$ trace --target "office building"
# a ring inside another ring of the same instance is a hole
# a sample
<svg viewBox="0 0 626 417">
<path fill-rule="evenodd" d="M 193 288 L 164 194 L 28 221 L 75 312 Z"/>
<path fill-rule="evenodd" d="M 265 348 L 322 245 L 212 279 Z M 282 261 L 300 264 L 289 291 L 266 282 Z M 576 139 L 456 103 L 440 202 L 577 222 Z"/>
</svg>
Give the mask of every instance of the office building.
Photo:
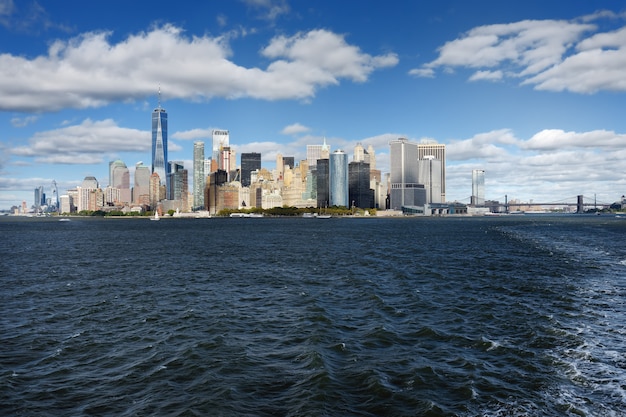
<svg viewBox="0 0 626 417">
<path fill-rule="evenodd" d="M 44 191 L 43 186 L 40 186 L 34 189 L 34 206 L 37 210 L 38 209 L 43 205 L 45 205 L 45 195 Z"/>
<path fill-rule="evenodd" d="M 426 192 L 426 202 L 429 204 L 438 204 L 443 203 L 441 190 L 442 184 L 441 182 L 442 178 L 441 172 L 442 168 L 442 162 L 431 155 L 427 155 L 422 159 L 418 160 L 419 179 L 419 183 L 424 185 Z"/>
<path fill-rule="evenodd" d="M 346 153 L 341 150 L 337 150 L 330 155 L 329 188 L 329 198 L 331 206 L 338 206 L 349 207 L 349 197 L 348 186 L 349 182 L 348 175 L 348 158 Z"/>
<path fill-rule="evenodd" d="M 187 211 L 188 205 L 188 171 L 184 167 L 183 162 L 179 161 L 173 161 L 169 163 L 170 167 L 170 189 L 168 193 L 168 200 L 174 200 L 182 202 L 177 206 L 183 211 Z"/>
<path fill-rule="evenodd" d="M 330 181 L 329 177 L 330 167 L 329 165 L 330 163 L 329 159 L 320 159 L 316 161 L 316 167 L 314 171 L 315 173 L 315 179 L 311 182 L 315 183 L 316 189 L 316 194 L 317 206 L 321 208 L 328 207 L 330 204 Z"/>
<path fill-rule="evenodd" d="M 440 144 L 433 140 L 424 140 L 418 144 L 418 160 L 424 160 L 431 156 L 436 160 L 441 161 L 441 172 L 440 176 L 441 192 L 441 196 L 440 201 L 445 203 L 446 199 L 445 180 L 446 173 L 445 144 Z"/>
<path fill-rule="evenodd" d="M 325 137 L 322 145 L 307 145 L 307 160 L 310 170 L 314 169 L 318 160 L 323 159 L 328 159 L 330 155 L 330 146 L 326 143 L 326 139 Z"/>
<path fill-rule="evenodd" d="M 256 170 L 261 170 L 261 153 L 250 152 L 252 153 L 241 153 L 241 183 L 243 187 L 249 187 L 251 184 L 251 173 Z"/>
<path fill-rule="evenodd" d="M 370 188 L 370 164 L 361 161 L 359 162 L 354 161 L 349 163 L 348 167 L 349 179 L 349 201 L 351 207 L 366 208 L 374 208 L 374 190 Z"/>
<path fill-rule="evenodd" d="M 223 148 L 229 147 L 229 130 L 216 130 L 218 129 L 212 131 L 212 154 L 213 166 L 211 172 L 215 171 L 219 169 L 223 169 L 220 165 L 220 161 Z"/>
<path fill-rule="evenodd" d="M 150 175 L 151 177 L 150 167 L 146 166 L 143 162 L 138 162 L 135 166 L 134 180 L 133 195 L 133 202 L 136 204 L 146 205 L 150 205 Z"/>
<path fill-rule="evenodd" d="M 203 209 L 204 207 L 204 191 L 206 183 L 205 163 L 204 142 L 200 141 L 194 142 L 193 155 L 193 206 L 194 210 Z"/>
<path fill-rule="evenodd" d="M 81 186 L 77 187 L 77 212 L 86 211 L 95 211 L 104 205 L 104 195 L 99 188 L 99 184 L 96 178 L 92 176 L 86 176 L 82 182 Z"/>
<path fill-rule="evenodd" d="M 293 170 L 295 167 L 295 157 L 291 156 L 292 157 L 287 156 L 283 156 L 283 165 L 285 169 L 288 168 L 289 168 Z"/>
<path fill-rule="evenodd" d="M 161 108 L 160 97 L 160 88 L 159 91 L 159 100 L 157 108 L 155 108 L 152 114 L 152 160 L 151 173 L 157 173 L 162 184 L 169 190 L 169 186 L 167 182 L 169 180 L 168 149 L 168 115 L 165 109 Z"/>
<path fill-rule="evenodd" d="M 472 191 L 471 204 L 475 206 L 485 206 L 485 170 L 476 169 L 472 171 Z"/>
<path fill-rule="evenodd" d="M 109 163 L 109 187 L 115 188 L 119 189 L 119 201 L 110 201 L 112 202 L 129 204 L 131 201 L 130 176 L 129 170 L 124 162 L 118 159 Z M 114 196 L 109 196 L 110 198 L 114 198 L 118 196 L 116 192 Z"/>
<path fill-rule="evenodd" d="M 424 206 L 426 203 L 426 193 L 423 185 L 419 183 L 418 154 L 418 144 L 409 142 L 406 138 L 400 138 L 390 142 L 390 189 L 389 193 L 390 197 L 390 208 L 394 210 L 400 210 L 404 207 Z"/>
</svg>

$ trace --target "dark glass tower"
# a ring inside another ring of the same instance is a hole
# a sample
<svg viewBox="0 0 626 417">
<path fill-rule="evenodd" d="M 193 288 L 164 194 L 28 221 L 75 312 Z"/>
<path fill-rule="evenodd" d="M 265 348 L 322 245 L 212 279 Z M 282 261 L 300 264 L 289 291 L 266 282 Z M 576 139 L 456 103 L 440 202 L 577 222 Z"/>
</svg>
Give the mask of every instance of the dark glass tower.
<svg viewBox="0 0 626 417">
<path fill-rule="evenodd" d="M 166 110 L 160 107 L 160 91 L 159 89 L 159 100 L 158 107 L 152 112 L 152 164 L 151 169 L 153 173 L 158 173 L 161 185 L 165 185 L 167 190 L 169 190 L 169 173 L 167 143 L 168 117 Z"/>
<path fill-rule="evenodd" d="M 374 208 L 374 191 L 370 189 L 370 164 L 363 162 L 350 162 L 348 167 L 349 177 L 349 199 L 350 207 L 354 206 L 360 208 Z"/>
<path fill-rule="evenodd" d="M 317 198 L 317 206 L 320 208 L 324 208 L 329 206 L 330 202 L 330 178 L 329 174 L 330 168 L 330 164 L 329 159 L 319 159 L 315 162 L 317 163 L 316 174 Z"/>
<path fill-rule="evenodd" d="M 248 187 L 251 183 L 251 172 L 261 168 L 261 153 L 241 153 L 241 183 L 243 187 Z"/>
</svg>

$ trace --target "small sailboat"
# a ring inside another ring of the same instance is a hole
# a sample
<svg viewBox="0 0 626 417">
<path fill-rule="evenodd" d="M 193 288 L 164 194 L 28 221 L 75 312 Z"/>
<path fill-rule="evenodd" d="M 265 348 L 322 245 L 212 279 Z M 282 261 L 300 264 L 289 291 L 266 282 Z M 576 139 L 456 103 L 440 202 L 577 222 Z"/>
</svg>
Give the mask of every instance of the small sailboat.
<svg viewBox="0 0 626 417">
<path fill-rule="evenodd" d="M 323 212 L 317 214 L 316 218 L 319 219 L 329 219 L 333 216 L 332 215 L 327 213 L 326 211 L 328 207 L 328 204 L 326 204 L 326 206 Z"/>
<path fill-rule="evenodd" d="M 154 216 L 149 219 L 152 221 L 159 221 L 160 219 L 159 214 L 158 216 L 158 211 L 155 211 Z"/>
</svg>

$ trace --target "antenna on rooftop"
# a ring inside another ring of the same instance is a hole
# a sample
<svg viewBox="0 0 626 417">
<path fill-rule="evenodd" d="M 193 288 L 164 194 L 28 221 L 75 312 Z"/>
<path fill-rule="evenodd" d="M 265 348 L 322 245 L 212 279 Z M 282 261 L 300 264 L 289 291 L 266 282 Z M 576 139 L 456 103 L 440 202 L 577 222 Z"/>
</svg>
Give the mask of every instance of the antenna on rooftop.
<svg viewBox="0 0 626 417">
<path fill-rule="evenodd" d="M 158 90 L 158 108 L 161 108 L 161 94 L 160 85 L 159 83 Z"/>
</svg>

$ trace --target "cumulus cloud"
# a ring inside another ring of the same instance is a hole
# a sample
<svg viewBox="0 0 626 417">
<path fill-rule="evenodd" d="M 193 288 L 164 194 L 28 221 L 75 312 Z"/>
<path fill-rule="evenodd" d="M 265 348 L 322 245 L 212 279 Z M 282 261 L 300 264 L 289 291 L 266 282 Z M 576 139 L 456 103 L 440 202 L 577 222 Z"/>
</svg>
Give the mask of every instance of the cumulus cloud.
<svg viewBox="0 0 626 417">
<path fill-rule="evenodd" d="M 218 36 L 186 36 L 182 28 L 172 25 L 165 25 L 133 35 L 115 44 L 110 42 L 111 32 L 89 32 L 67 41 L 58 40 L 50 45 L 47 55 L 31 58 L 4 53 L 0 55 L 0 110 L 31 112 L 55 111 L 65 108 L 83 108 L 103 106 L 112 101 L 138 100 L 155 94 L 156 87 L 161 84 L 164 97 L 197 100 L 205 100 L 213 97 L 236 98 L 247 97 L 266 100 L 297 99 L 310 99 L 320 88 L 339 84 L 342 79 L 363 83 L 374 70 L 396 65 L 398 60 L 395 54 L 372 56 L 347 43 L 344 36 L 325 30 L 316 30 L 291 36 L 278 36 L 259 52 L 270 61 L 266 68 L 240 66 L 230 59 L 233 54 L 228 43 L 230 35 Z"/>
<path fill-rule="evenodd" d="M 597 130 L 579 133 L 570 131 L 568 132 L 558 129 L 545 129 L 532 136 L 528 141 L 524 142 L 523 148 L 533 150 L 553 150 L 577 148 L 592 148 L 608 150 L 621 150 L 626 148 L 626 135 L 622 134 L 618 134 L 612 131 L 602 130 Z"/>
<path fill-rule="evenodd" d="M 604 130 L 581 132 L 568 132 L 556 129 L 548 129 L 538 132 L 527 139 L 519 139 L 509 128 L 478 134 L 466 139 L 450 140 L 446 147 L 447 153 L 447 196 L 462 201 L 470 196 L 471 190 L 471 170 L 483 168 L 486 172 L 486 195 L 488 199 L 502 199 L 505 194 L 510 198 L 520 198 L 526 202 L 531 198 L 549 203 L 559 199 L 569 199 L 574 201 L 578 194 L 602 196 L 604 202 L 612 202 L 622 194 L 626 179 L 619 167 L 626 156 L 626 135 Z"/>
<path fill-rule="evenodd" d="M 82 123 L 53 130 L 36 133 L 29 141 L 28 145 L 16 147 L 7 151 L 13 155 L 23 157 L 32 157 L 37 162 L 63 164 L 90 164 L 101 163 L 105 160 L 105 156 L 112 150 L 116 152 L 150 152 L 151 146 L 151 132 L 120 127 L 111 119 L 96 121 L 87 118 Z"/>
<path fill-rule="evenodd" d="M 412 69 L 409 74 L 419 77 L 433 77 L 437 68 L 443 68 L 445 73 L 455 68 L 467 68 L 476 70 L 470 77 L 469 81 L 498 81 L 506 78 L 519 79 L 522 85 L 532 85 L 536 90 L 567 91 L 587 94 L 602 91 L 626 91 L 626 78 L 622 70 L 626 62 L 626 26 L 613 31 L 601 32 L 596 22 L 600 19 L 615 18 L 614 14 L 598 12 L 593 15 L 570 21 L 560 20 L 527 20 L 511 23 L 480 26 L 470 30 L 457 39 L 447 42 L 438 49 L 438 57 L 420 68 Z"/>
<path fill-rule="evenodd" d="M 307 127 L 299 123 L 295 123 L 287 126 L 281 130 L 281 134 L 286 135 L 296 135 L 302 133 L 304 133 L 310 131 L 310 128 Z"/>
</svg>

